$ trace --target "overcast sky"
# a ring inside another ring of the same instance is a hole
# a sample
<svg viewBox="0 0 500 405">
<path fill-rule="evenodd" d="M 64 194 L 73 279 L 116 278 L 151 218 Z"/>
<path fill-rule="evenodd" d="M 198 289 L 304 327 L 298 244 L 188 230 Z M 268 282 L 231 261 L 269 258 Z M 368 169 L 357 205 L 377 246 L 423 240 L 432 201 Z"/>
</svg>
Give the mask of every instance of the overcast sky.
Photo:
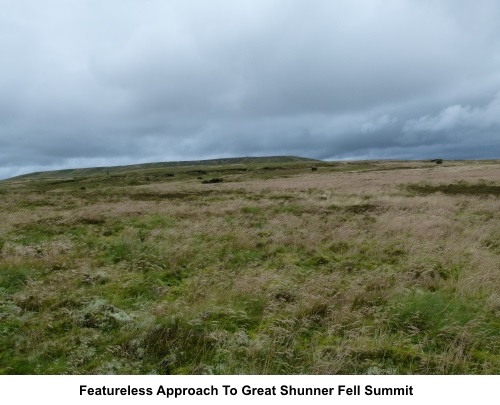
<svg viewBox="0 0 500 405">
<path fill-rule="evenodd" d="M 496 0 L 241 0 L 0 0 L 0 178 L 38 170 L 236 156 L 293 155 L 332 160 L 394 158 L 413 159 L 442 158 L 500 158 L 500 2 Z"/>
</svg>

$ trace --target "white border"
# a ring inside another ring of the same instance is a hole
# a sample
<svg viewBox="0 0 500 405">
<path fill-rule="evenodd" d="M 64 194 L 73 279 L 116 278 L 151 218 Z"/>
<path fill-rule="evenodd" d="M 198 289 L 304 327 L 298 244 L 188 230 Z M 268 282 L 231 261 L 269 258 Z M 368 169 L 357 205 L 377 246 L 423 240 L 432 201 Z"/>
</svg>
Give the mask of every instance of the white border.
<svg viewBox="0 0 500 405">
<path fill-rule="evenodd" d="M 434 404 L 442 404 L 451 401 L 458 403 L 477 401 L 484 403 L 496 403 L 498 399 L 498 388 L 500 384 L 500 376 L 0 376 L 0 398 L 4 404 L 19 403 L 32 405 L 47 404 L 56 405 L 61 404 L 163 404 L 167 403 L 184 404 L 256 404 L 269 404 L 307 402 L 313 404 Z M 125 388 L 129 386 L 137 388 L 151 388 L 154 394 L 150 396 L 112 396 L 80 395 L 80 385 L 94 388 L 105 387 Z M 159 385 L 176 388 L 191 387 L 195 388 L 215 386 L 218 390 L 218 396 L 182 396 L 177 398 L 156 395 Z M 333 395 L 321 396 L 282 396 L 279 389 L 282 385 L 291 385 L 296 388 L 315 387 L 321 388 L 334 387 Z M 367 385 L 382 388 L 398 388 L 413 387 L 413 395 L 397 396 L 366 396 L 364 390 Z M 267 388 L 270 393 L 274 385 L 276 395 L 244 395 L 241 390 L 244 385 L 259 388 Z M 340 385 L 350 388 L 360 385 L 360 395 L 339 394 Z M 224 384 L 237 389 L 238 393 L 234 396 L 224 394 Z"/>
</svg>

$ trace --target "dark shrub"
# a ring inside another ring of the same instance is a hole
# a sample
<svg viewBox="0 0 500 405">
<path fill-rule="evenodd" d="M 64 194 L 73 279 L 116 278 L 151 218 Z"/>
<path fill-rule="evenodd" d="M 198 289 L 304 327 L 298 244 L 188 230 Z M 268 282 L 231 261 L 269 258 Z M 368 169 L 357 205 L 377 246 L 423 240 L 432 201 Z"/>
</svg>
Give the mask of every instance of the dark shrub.
<svg viewBox="0 0 500 405">
<path fill-rule="evenodd" d="M 213 178 L 209 180 L 202 181 L 202 184 L 208 184 L 219 183 L 223 182 L 223 179 L 221 178 Z"/>
</svg>

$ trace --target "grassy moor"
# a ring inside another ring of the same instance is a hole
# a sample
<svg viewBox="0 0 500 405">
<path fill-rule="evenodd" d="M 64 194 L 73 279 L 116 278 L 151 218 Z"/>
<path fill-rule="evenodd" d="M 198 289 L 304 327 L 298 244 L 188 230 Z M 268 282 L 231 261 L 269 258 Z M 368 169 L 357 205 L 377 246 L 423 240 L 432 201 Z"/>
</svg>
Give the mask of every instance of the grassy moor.
<svg viewBox="0 0 500 405">
<path fill-rule="evenodd" d="M 500 374 L 500 161 L 384 161 L 328 162 L 290 157 L 273 157 L 151 164 L 110 168 L 79 169 L 26 175 L 0 182 L 0 374 Z"/>
</svg>

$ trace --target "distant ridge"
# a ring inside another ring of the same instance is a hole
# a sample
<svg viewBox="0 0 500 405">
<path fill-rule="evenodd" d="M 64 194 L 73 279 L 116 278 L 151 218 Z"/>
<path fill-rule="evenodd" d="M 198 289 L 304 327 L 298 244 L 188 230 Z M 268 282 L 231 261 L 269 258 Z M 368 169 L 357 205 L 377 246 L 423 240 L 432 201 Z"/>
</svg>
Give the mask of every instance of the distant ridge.
<svg viewBox="0 0 500 405">
<path fill-rule="evenodd" d="M 216 166 L 235 165 L 258 164 L 302 163 L 316 163 L 321 161 L 315 159 L 293 156 L 264 156 L 262 157 L 245 157 L 221 158 L 202 160 L 182 161 L 160 162 L 145 163 L 119 166 L 109 166 L 84 168 L 66 169 L 50 171 L 36 172 L 16 176 L 5 180 L 32 180 L 46 178 L 64 178 L 71 177 L 90 176 L 102 174 L 119 174 L 125 171 L 138 171 L 154 169 L 187 167 L 194 166 Z"/>
</svg>

